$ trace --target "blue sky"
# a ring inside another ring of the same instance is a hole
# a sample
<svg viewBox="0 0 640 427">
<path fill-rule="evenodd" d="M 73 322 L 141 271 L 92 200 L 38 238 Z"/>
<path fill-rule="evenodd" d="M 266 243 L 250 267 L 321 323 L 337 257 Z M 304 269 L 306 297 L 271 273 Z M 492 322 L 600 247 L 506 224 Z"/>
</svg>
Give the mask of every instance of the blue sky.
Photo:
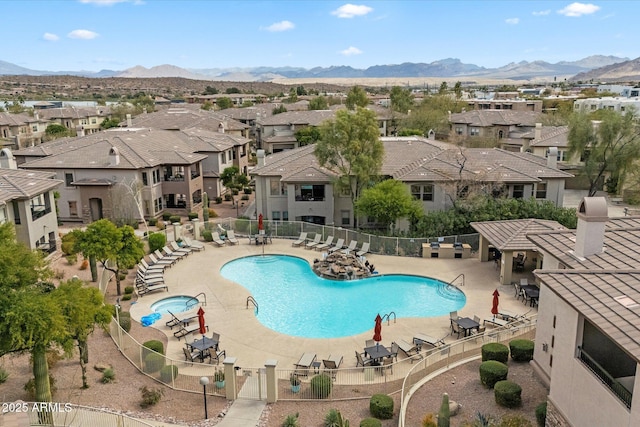
<svg viewBox="0 0 640 427">
<path fill-rule="evenodd" d="M 80 70 L 98 71 L 102 69 L 122 70 L 138 65 L 149 67 L 165 64 L 194 69 L 269 66 L 286 66 L 310 68 L 317 66 L 347 65 L 357 68 L 406 62 L 430 62 L 446 58 L 458 58 L 463 62 L 488 67 L 496 67 L 523 60 L 572 61 L 596 54 L 635 58 L 640 57 L 640 26 L 635 22 L 640 14 L 640 1 L 617 1 L 575 2 L 506 0 L 500 1 L 362 1 L 347 2 L 294 0 L 284 1 L 92 0 L 37 1 L 33 0 L 2 0 L 0 4 L 0 14 L 5 17 L 0 26 L 2 45 L 0 60 L 32 69 L 53 71 Z"/>
</svg>

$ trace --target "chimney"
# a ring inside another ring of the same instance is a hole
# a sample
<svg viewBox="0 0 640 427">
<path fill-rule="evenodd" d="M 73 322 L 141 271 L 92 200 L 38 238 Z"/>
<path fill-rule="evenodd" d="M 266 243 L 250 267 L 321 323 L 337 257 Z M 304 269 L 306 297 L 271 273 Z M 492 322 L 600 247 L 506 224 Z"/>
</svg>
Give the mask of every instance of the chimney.
<svg viewBox="0 0 640 427">
<path fill-rule="evenodd" d="M 537 123 L 535 124 L 534 139 L 539 140 L 541 137 L 542 127 L 542 123 Z"/>
<path fill-rule="evenodd" d="M 428 139 L 431 140 L 435 140 L 435 131 L 432 129 L 430 129 L 428 133 Z"/>
<path fill-rule="evenodd" d="M 547 167 L 552 168 L 557 168 L 558 147 L 550 147 L 547 151 Z"/>
<path fill-rule="evenodd" d="M 17 169 L 17 165 L 16 160 L 12 153 L 10 149 L 6 148 L 0 150 L 0 169 Z"/>
<path fill-rule="evenodd" d="M 257 153 L 257 159 L 258 167 L 266 165 L 265 164 L 265 150 L 261 149 L 258 149 L 256 155 Z"/>
<path fill-rule="evenodd" d="M 126 114 L 126 119 L 127 127 L 131 128 L 132 126 L 132 119 L 131 114 Z"/>
<path fill-rule="evenodd" d="M 604 244 L 605 225 L 608 220 L 607 202 L 605 197 L 584 197 L 580 203 L 577 212 L 578 217 L 574 255 L 580 258 L 585 258 L 589 256 L 603 252 Z"/>
<path fill-rule="evenodd" d="M 109 152 L 109 165 L 111 166 L 115 166 L 119 165 L 120 161 L 120 157 L 118 149 L 115 147 L 111 147 L 110 151 Z"/>
<path fill-rule="evenodd" d="M 225 127 L 222 122 L 220 124 L 219 122 L 218 128 L 218 132 L 221 133 L 225 133 Z"/>
</svg>

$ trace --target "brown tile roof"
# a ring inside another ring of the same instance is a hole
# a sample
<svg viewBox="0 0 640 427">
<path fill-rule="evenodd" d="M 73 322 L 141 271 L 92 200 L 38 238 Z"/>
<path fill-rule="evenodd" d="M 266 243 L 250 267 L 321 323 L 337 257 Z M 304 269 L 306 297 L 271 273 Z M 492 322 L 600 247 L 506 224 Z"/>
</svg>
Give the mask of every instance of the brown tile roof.
<svg viewBox="0 0 640 427">
<path fill-rule="evenodd" d="M 449 121 L 453 124 L 457 123 L 480 127 L 489 127 L 498 125 L 507 126 L 535 126 L 535 123 L 540 121 L 539 118 L 542 113 L 527 111 L 499 110 L 475 110 L 471 111 L 452 114 Z"/>
<path fill-rule="evenodd" d="M 28 199 L 44 192 L 52 190 L 59 186 L 63 181 L 51 178 L 56 175 L 49 172 L 33 171 L 20 169 L 10 169 L 0 168 L 0 203 L 18 199 Z"/>
<path fill-rule="evenodd" d="M 263 126 L 289 125 L 304 126 L 318 126 L 327 120 L 334 119 L 335 117 L 335 111 L 331 110 L 309 110 L 305 111 L 289 111 L 266 117 L 259 122 Z"/>
<path fill-rule="evenodd" d="M 514 251 L 533 250 L 538 248 L 533 242 L 527 239 L 527 233 L 557 230 L 561 229 L 565 230 L 567 229 L 556 221 L 536 219 L 520 219 L 516 220 L 493 221 L 479 222 L 471 222 L 470 225 L 479 233 L 484 237 L 495 247 L 501 251 L 508 250 Z"/>
<path fill-rule="evenodd" d="M 568 135 L 569 131 L 568 126 L 561 126 L 557 127 L 542 127 L 542 134 L 540 138 L 534 139 L 530 142 L 530 146 L 547 147 L 561 147 L 563 148 L 568 147 Z"/>
<path fill-rule="evenodd" d="M 142 127 L 169 130 L 181 130 L 195 127 L 212 131 L 218 131 L 219 125 L 222 123 L 226 130 L 243 130 L 248 128 L 249 126 L 222 114 L 217 112 L 199 109 L 185 108 L 167 108 L 151 113 L 139 115 L 132 119 L 132 128 L 138 128 Z M 126 126 L 126 121 L 121 124 Z"/>
</svg>

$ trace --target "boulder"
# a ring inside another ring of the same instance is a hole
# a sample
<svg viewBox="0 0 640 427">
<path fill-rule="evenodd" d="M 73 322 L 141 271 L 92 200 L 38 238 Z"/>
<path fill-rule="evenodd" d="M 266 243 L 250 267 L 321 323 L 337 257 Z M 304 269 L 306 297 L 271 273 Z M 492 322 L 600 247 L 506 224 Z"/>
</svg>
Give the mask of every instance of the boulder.
<svg viewBox="0 0 640 427">
<path fill-rule="evenodd" d="M 450 416 L 454 416 L 458 414 L 461 407 L 462 406 L 458 403 L 454 401 L 450 400 L 449 403 L 449 408 Z"/>
<path fill-rule="evenodd" d="M 113 369 L 113 366 L 109 364 L 99 362 L 94 365 L 94 369 L 100 372 L 104 372 L 107 369 Z"/>
</svg>

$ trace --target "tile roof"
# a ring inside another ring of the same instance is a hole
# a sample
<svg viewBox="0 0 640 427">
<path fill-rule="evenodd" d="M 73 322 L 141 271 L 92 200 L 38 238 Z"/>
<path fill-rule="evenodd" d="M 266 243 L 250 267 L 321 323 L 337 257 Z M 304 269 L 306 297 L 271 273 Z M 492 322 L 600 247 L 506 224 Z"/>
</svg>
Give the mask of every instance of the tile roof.
<svg viewBox="0 0 640 427">
<path fill-rule="evenodd" d="M 110 114 L 110 106 L 82 107 L 75 107 L 71 106 L 69 107 L 63 107 L 39 109 L 37 111 L 38 116 L 42 119 L 48 120 L 69 118 L 74 119 L 79 119 L 96 116 L 105 117 Z"/>
<path fill-rule="evenodd" d="M 568 147 L 568 136 L 569 130 L 568 126 L 560 126 L 558 127 L 543 127 L 541 137 L 533 139 L 530 143 L 531 146 L 548 147 Z"/>
<path fill-rule="evenodd" d="M 319 179 L 323 178 L 323 180 L 318 182 L 330 182 L 332 178 L 338 177 L 337 175 L 326 168 L 320 166 L 314 154 L 315 145 L 309 145 L 296 149 L 279 152 L 265 157 L 265 165 L 255 167 L 251 172 L 252 175 L 265 176 L 280 176 L 282 182 L 287 182 L 291 179 L 297 181 L 308 173 L 313 175 L 313 177 Z"/>
<path fill-rule="evenodd" d="M 263 118 L 259 123 L 263 126 L 290 125 L 305 126 L 307 125 L 312 126 L 318 126 L 327 120 L 334 119 L 335 117 L 335 110 L 308 110 L 306 111 L 289 111 Z"/>
<path fill-rule="evenodd" d="M 453 124 L 457 123 L 480 127 L 489 127 L 498 125 L 507 126 L 529 126 L 533 127 L 539 120 L 541 113 L 528 111 L 500 110 L 474 110 L 466 112 L 451 114 L 449 122 Z"/>
<path fill-rule="evenodd" d="M 538 247 L 531 241 L 527 239 L 527 233 L 567 229 L 556 221 L 536 219 L 519 219 L 517 220 L 492 221 L 480 222 L 471 222 L 470 225 L 479 233 L 484 237 L 495 247 L 501 251 L 511 251 L 536 250 Z"/>
<path fill-rule="evenodd" d="M 241 130 L 248 129 L 249 126 L 218 112 L 189 108 L 181 108 L 169 108 L 146 114 L 139 115 L 132 119 L 132 128 L 138 128 L 143 127 L 170 130 L 179 130 L 196 127 L 212 131 L 217 131 L 221 123 L 226 130 Z M 122 125 L 126 125 L 125 121 Z"/>
<path fill-rule="evenodd" d="M 60 185 L 63 181 L 51 178 L 56 175 L 50 172 L 33 171 L 20 169 L 12 169 L 0 168 L 0 203 L 18 199 L 28 199 L 44 192 L 54 189 Z"/>
</svg>

